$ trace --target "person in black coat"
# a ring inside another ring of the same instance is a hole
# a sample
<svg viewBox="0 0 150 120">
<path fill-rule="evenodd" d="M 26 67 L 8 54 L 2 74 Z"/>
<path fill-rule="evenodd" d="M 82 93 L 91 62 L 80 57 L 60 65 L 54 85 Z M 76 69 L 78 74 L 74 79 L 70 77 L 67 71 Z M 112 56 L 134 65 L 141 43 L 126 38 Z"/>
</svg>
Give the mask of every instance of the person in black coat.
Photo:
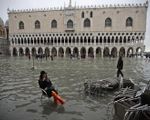
<svg viewBox="0 0 150 120">
<path fill-rule="evenodd" d="M 122 77 L 124 76 L 121 70 L 123 69 L 123 61 L 121 56 L 120 55 L 117 65 L 117 70 L 118 68 L 117 74 L 117 76 L 118 78 L 120 74 Z"/>
<path fill-rule="evenodd" d="M 49 78 L 48 80 L 47 73 L 45 71 L 41 71 L 40 74 L 39 80 L 38 81 L 40 88 L 46 91 L 49 98 L 50 97 L 52 96 L 51 93 L 53 91 L 57 93 L 58 94 L 54 87 L 53 86 L 52 82 L 51 82 Z M 43 94 L 44 94 L 44 93 L 43 92 Z"/>
</svg>

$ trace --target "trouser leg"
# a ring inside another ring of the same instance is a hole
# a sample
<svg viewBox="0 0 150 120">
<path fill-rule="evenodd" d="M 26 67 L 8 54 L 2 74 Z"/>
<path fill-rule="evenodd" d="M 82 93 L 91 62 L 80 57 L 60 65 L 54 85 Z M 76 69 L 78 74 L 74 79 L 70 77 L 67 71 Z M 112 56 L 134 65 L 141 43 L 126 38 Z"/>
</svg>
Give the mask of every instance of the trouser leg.
<svg viewBox="0 0 150 120">
<path fill-rule="evenodd" d="M 121 70 L 120 69 L 120 73 L 123 78 L 124 76 Z"/>
<path fill-rule="evenodd" d="M 120 73 L 122 77 L 124 76 L 121 70 L 119 68 L 117 72 L 117 76 L 118 78 Z"/>
<path fill-rule="evenodd" d="M 119 68 L 117 71 L 117 77 L 119 77 Z"/>
</svg>

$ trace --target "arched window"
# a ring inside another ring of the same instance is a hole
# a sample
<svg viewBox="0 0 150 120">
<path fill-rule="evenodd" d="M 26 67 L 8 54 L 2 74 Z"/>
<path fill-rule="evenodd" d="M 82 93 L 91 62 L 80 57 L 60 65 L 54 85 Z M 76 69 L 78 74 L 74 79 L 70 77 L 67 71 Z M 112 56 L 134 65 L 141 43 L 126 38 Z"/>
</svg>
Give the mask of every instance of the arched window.
<svg viewBox="0 0 150 120">
<path fill-rule="evenodd" d="M 67 28 L 73 28 L 73 21 L 72 20 L 68 20 L 67 24 Z"/>
<path fill-rule="evenodd" d="M 91 10 L 90 15 L 91 19 L 93 16 L 93 12 Z"/>
<path fill-rule="evenodd" d="M 133 25 L 133 21 L 131 17 L 128 17 L 126 20 L 126 27 L 132 27 Z"/>
<path fill-rule="evenodd" d="M 24 23 L 25 22 L 21 21 L 19 23 L 19 29 L 24 29 Z"/>
<path fill-rule="evenodd" d="M 90 27 L 91 25 L 90 21 L 87 17 L 84 21 L 84 27 Z"/>
<path fill-rule="evenodd" d="M 56 20 L 52 20 L 51 24 L 51 28 L 57 28 L 57 21 Z"/>
<path fill-rule="evenodd" d="M 111 18 L 106 18 L 105 23 L 105 27 L 111 27 L 112 26 L 112 22 Z"/>
<path fill-rule="evenodd" d="M 35 23 L 35 29 L 40 29 L 40 21 L 36 20 Z"/>
<path fill-rule="evenodd" d="M 82 12 L 81 17 L 84 18 L 84 12 Z"/>
</svg>

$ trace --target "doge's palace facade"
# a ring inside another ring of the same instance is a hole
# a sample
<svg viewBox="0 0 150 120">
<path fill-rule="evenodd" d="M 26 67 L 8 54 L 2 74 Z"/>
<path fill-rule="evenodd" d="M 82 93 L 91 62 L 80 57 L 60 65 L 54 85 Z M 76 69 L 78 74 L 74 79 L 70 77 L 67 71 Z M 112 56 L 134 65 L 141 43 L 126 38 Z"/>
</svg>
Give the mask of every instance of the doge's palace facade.
<svg viewBox="0 0 150 120">
<path fill-rule="evenodd" d="M 94 6 L 82 6 L 80 7 L 76 6 L 72 6 L 71 3 L 66 7 L 62 8 L 35 9 L 21 10 L 8 10 L 9 20 L 9 35 L 11 56 L 16 56 L 39 54 L 54 55 L 52 56 L 65 57 L 70 56 L 70 54 L 83 58 L 92 57 L 105 57 L 110 56 L 116 57 L 120 55 L 124 56 L 128 56 L 132 54 L 139 54 L 145 50 L 144 43 L 146 28 L 146 23 L 148 2 L 142 4 L 126 4 Z"/>
</svg>

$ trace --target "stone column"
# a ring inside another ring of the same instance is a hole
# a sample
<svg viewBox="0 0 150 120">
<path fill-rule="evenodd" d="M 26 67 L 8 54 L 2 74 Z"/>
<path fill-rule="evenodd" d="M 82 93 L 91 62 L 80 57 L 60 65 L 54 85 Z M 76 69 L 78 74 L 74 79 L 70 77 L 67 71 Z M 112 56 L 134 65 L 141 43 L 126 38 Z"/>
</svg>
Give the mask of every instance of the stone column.
<svg viewBox="0 0 150 120">
<path fill-rule="evenodd" d="M 136 52 L 136 48 L 133 48 L 133 54 L 137 53 Z"/>
<path fill-rule="evenodd" d="M 119 50 L 121 49 L 118 49 L 117 52 L 117 57 L 119 57 Z"/>
<path fill-rule="evenodd" d="M 103 58 L 104 47 L 103 49 L 102 47 L 101 52 L 101 57 Z"/>
<path fill-rule="evenodd" d="M 68 41 L 67 45 L 70 46 L 69 43 L 70 45 L 69 41 L 69 37 L 67 37 L 67 41 L 68 39 L 67 43 Z"/>
<path fill-rule="evenodd" d="M 106 35 L 106 45 L 108 45 L 108 37 Z"/>
<path fill-rule="evenodd" d="M 11 47 L 10 50 L 11 56 L 13 56 L 13 49 Z"/>
<path fill-rule="evenodd" d="M 64 57 L 66 57 L 66 53 L 64 49 Z"/>
<path fill-rule="evenodd" d="M 108 37 L 110 38 L 110 42 L 109 45 L 111 46 L 112 45 L 111 41 L 112 43 L 112 36 Z"/>
<path fill-rule="evenodd" d="M 86 49 L 86 56 L 84 57 L 88 58 L 88 49 Z"/>
<path fill-rule="evenodd" d="M 79 50 L 78 53 L 79 56 L 77 57 L 81 58 L 81 55 Z"/>
<path fill-rule="evenodd" d="M 125 57 L 127 57 L 127 53 L 128 49 L 125 49 Z"/>
<path fill-rule="evenodd" d="M 33 47 L 35 43 L 34 42 L 34 38 L 32 38 L 33 44 L 32 43 Z"/>
<path fill-rule="evenodd" d="M 104 45 L 104 37 L 102 37 L 102 45 Z"/>
<path fill-rule="evenodd" d="M 37 56 L 38 52 L 38 48 L 36 46 L 35 50 L 36 48 L 36 53 L 35 53 Z"/>
<path fill-rule="evenodd" d="M 58 47 L 58 39 L 57 37 L 56 44 Z"/>
<path fill-rule="evenodd" d="M 73 37 L 75 38 L 75 42 L 74 45 L 76 46 L 77 45 L 76 38 L 77 37 Z"/>
<path fill-rule="evenodd" d="M 78 46 L 80 46 L 81 41 L 79 36 L 78 38 Z"/>
<path fill-rule="evenodd" d="M 93 55 L 94 53 L 94 58 L 96 58 L 96 51 L 94 47 L 93 53 L 94 51 Z"/>
<path fill-rule="evenodd" d="M 94 45 L 96 45 L 96 37 L 94 37 Z"/>
<path fill-rule="evenodd" d="M 19 50 L 17 48 L 17 56 L 19 56 Z"/>
</svg>

